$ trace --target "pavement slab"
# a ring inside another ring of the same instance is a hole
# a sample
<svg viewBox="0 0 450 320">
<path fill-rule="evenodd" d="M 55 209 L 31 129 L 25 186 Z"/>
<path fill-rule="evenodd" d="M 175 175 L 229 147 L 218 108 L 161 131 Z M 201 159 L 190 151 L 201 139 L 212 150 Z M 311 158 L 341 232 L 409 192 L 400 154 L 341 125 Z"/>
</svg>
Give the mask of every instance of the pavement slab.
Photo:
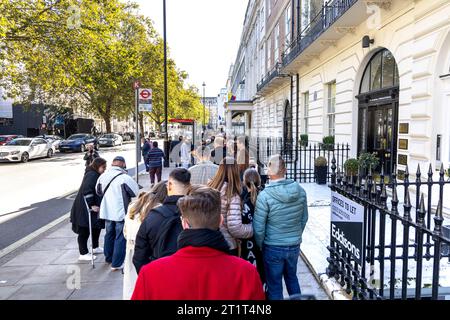
<svg viewBox="0 0 450 320">
<path fill-rule="evenodd" d="M 21 286 L 17 291 L 8 298 L 8 300 L 65 300 L 73 293 L 73 289 L 68 289 L 65 284 L 51 284 L 48 283 L 44 284 L 30 284 Z"/>
</svg>

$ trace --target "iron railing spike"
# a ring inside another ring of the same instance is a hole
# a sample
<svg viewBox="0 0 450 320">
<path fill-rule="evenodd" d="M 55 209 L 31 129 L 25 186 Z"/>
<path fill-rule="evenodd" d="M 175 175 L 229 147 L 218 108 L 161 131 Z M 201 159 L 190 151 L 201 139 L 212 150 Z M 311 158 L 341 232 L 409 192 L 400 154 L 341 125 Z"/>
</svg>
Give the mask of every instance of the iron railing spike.
<svg viewBox="0 0 450 320">
<path fill-rule="evenodd" d="M 410 166 L 406 165 L 405 172 L 405 177 L 409 177 L 409 167 Z"/>
<path fill-rule="evenodd" d="M 405 199 L 404 204 L 405 208 L 410 208 L 412 207 L 411 204 L 409 189 L 408 187 L 405 191 Z"/>
<path fill-rule="evenodd" d="M 392 202 L 398 204 L 399 200 L 398 201 L 397 187 L 395 186 L 394 188 L 393 186 Z"/>
<path fill-rule="evenodd" d="M 437 207 L 436 213 L 436 217 L 438 218 L 442 218 L 443 220 L 443 215 L 442 200 L 439 200 Z"/>
<path fill-rule="evenodd" d="M 430 176 L 431 175 L 432 177 L 433 173 L 433 170 L 431 162 L 429 165 L 428 175 Z"/>
</svg>

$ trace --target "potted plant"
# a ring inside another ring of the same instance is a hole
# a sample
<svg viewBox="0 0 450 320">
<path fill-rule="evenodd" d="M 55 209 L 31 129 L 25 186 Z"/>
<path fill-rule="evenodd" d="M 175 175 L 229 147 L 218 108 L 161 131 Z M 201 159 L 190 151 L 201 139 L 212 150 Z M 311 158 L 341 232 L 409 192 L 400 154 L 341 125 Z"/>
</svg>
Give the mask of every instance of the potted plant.
<svg viewBox="0 0 450 320">
<path fill-rule="evenodd" d="M 316 183 L 320 185 L 326 184 L 327 180 L 327 168 L 328 170 L 327 163 L 327 159 L 323 157 L 317 157 L 314 164 L 315 166 L 315 173 Z"/>
<path fill-rule="evenodd" d="M 355 177 L 357 177 L 359 172 L 359 167 L 360 165 L 358 160 L 353 158 L 349 158 L 344 164 L 344 167 L 346 175 L 352 178 L 352 181 L 355 182 Z"/>
<path fill-rule="evenodd" d="M 309 142 L 309 136 L 307 134 L 304 134 L 300 135 L 300 146 L 305 147 L 307 147 Z"/>
<path fill-rule="evenodd" d="M 323 138 L 323 143 L 321 145 L 322 149 L 328 151 L 333 151 L 334 149 L 335 141 L 335 137 L 333 136 L 327 136 Z"/>
<path fill-rule="evenodd" d="M 375 153 L 372 153 L 364 152 L 360 154 L 358 158 L 359 164 L 362 169 L 364 169 L 365 173 L 367 174 L 369 169 L 375 170 L 378 166 L 379 164 L 379 160 Z"/>
</svg>

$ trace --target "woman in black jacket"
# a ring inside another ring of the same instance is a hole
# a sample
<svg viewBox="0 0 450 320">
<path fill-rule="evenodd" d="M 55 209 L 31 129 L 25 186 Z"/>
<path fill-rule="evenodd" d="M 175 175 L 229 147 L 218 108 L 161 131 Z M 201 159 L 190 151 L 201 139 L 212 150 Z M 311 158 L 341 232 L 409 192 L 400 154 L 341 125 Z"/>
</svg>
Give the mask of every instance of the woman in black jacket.
<svg viewBox="0 0 450 320">
<path fill-rule="evenodd" d="M 258 195 L 261 189 L 261 178 L 258 172 L 255 169 L 251 168 L 245 171 L 243 175 L 243 190 L 241 195 L 242 203 L 242 223 L 245 224 L 252 223 L 255 210 L 255 206 Z M 262 282 L 266 289 L 265 273 L 261 249 L 257 247 L 254 237 L 247 239 L 241 239 L 241 246 L 240 257 L 256 266 Z"/>
<path fill-rule="evenodd" d="M 97 194 L 95 188 L 97 181 L 100 176 L 106 169 L 106 161 L 102 158 L 96 158 L 90 166 L 86 170 L 83 180 L 76 198 L 73 205 L 71 212 L 70 220 L 72 224 L 72 229 L 78 236 L 78 242 L 80 255 L 79 260 L 84 261 L 89 261 L 92 259 L 88 247 L 88 240 L 91 233 L 89 229 L 89 220 L 86 205 L 83 197 L 85 197 L 90 210 L 92 227 L 93 254 L 99 254 L 103 253 L 103 249 L 99 247 L 99 240 L 101 229 L 105 229 L 105 222 L 98 217 L 100 208 L 101 198 Z"/>
</svg>

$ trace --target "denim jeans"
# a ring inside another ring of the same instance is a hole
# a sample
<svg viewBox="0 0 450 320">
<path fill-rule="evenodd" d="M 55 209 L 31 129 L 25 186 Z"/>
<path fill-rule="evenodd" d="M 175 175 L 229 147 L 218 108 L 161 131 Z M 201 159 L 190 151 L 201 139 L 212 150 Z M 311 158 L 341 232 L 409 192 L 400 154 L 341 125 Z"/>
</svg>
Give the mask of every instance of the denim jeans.
<svg viewBox="0 0 450 320">
<path fill-rule="evenodd" d="M 301 294 L 300 287 L 297 276 L 297 265 L 300 252 L 300 246 L 277 246 L 263 245 L 263 257 L 266 275 L 266 279 L 268 291 L 267 296 L 269 300 L 283 300 L 283 292 L 282 279 L 284 276 L 284 279 L 289 295 Z"/>
<path fill-rule="evenodd" d="M 124 237 L 123 231 L 124 225 L 124 221 L 120 222 L 106 220 L 106 231 L 104 243 L 104 247 L 105 261 L 112 264 L 111 267 L 116 268 L 121 267 L 124 263 L 126 251 L 126 241 Z"/>
</svg>

